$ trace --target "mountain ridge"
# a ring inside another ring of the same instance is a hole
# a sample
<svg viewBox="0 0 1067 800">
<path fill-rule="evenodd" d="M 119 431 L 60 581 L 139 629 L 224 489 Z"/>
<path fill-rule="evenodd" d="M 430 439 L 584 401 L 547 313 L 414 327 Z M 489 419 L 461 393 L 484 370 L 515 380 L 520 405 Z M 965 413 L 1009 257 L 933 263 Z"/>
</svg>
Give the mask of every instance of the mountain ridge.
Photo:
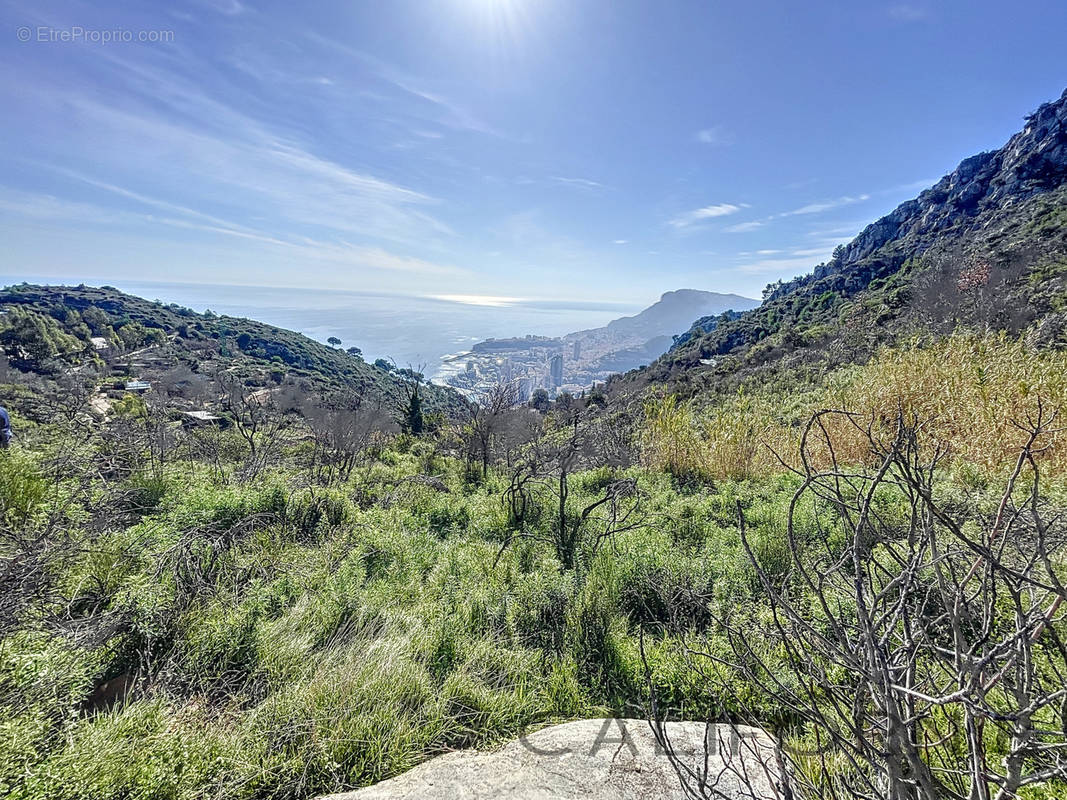
<svg viewBox="0 0 1067 800">
<path fill-rule="evenodd" d="M 598 328 L 585 329 L 567 334 L 562 339 L 569 339 L 604 329 L 615 331 L 630 331 L 640 324 L 661 325 L 664 318 L 684 315 L 690 313 L 690 309 L 715 305 L 717 312 L 730 310 L 741 311 L 759 304 L 758 300 L 737 294 L 683 288 L 664 292 L 656 302 L 634 315 L 617 318 Z M 668 335 L 676 330 L 656 330 L 652 335 Z M 708 312 L 697 312 L 694 320 Z"/>
<path fill-rule="evenodd" d="M 409 371 L 364 362 L 356 347 L 347 351 L 328 346 L 299 333 L 257 320 L 198 312 L 178 305 L 149 300 L 109 287 L 19 284 L 0 288 L 0 306 L 7 312 L 0 319 L 0 351 L 21 370 L 47 374 L 94 367 L 105 372 L 122 369 L 132 377 L 159 378 L 173 369 L 186 368 L 206 378 L 220 370 L 235 372 L 251 388 L 275 387 L 282 378 L 303 384 L 304 391 L 353 391 L 391 396 L 402 390 L 410 378 Z M 423 383 L 427 409 L 453 415 L 464 413 L 464 401 L 449 388 Z M 13 330 L 11 314 L 27 314 L 22 330 Z M 147 359 L 136 356 L 145 349 L 149 351 Z M 135 329 L 136 336 L 123 333 Z"/>
<path fill-rule="evenodd" d="M 1029 330 L 1036 341 L 1051 344 L 1063 341 L 1067 322 L 1063 304 L 1067 256 L 1067 90 L 1057 100 L 1040 105 L 1003 147 L 966 158 L 934 185 L 871 224 L 805 275 L 768 285 L 761 305 L 732 320 L 714 316 L 698 318 L 667 353 L 641 374 L 618 379 L 620 383 L 663 381 L 695 391 L 727 388 L 765 371 L 798 369 L 820 372 L 837 365 L 864 360 L 880 346 L 905 336 L 950 332 L 959 326 L 1003 330 L 1013 335 Z"/>
</svg>

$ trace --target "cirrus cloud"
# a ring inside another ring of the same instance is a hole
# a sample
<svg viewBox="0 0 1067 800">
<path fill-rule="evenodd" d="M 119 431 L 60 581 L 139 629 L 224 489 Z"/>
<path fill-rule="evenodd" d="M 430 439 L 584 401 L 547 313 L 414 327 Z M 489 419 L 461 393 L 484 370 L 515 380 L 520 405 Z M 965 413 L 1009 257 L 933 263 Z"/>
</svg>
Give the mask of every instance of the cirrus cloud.
<svg viewBox="0 0 1067 800">
<path fill-rule="evenodd" d="M 760 221 L 750 221 L 748 222 L 739 223 L 723 228 L 724 232 L 731 233 L 742 233 L 751 232 L 757 230 L 765 225 L 765 223 Z"/>
<path fill-rule="evenodd" d="M 707 206 L 684 213 L 667 222 L 672 228 L 681 229 L 707 220 L 730 215 L 749 207 L 748 204 L 719 203 Z"/>
</svg>

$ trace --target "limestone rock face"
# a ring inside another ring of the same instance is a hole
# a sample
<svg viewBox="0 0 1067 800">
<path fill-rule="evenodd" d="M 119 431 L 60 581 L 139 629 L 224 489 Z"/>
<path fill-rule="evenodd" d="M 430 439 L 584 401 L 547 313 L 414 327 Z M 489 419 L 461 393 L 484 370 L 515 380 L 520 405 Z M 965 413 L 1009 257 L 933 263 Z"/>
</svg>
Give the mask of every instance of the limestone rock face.
<svg viewBox="0 0 1067 800">
<path fill-rule="evenodd" d="M 332 795 L 323 800 L 572 800 L 683 800 L 686 796 L 675 768 L 646 720 L 607 720 L 583 720 L 547 728 L 515 741 L 494 752 L 459 751 L 439 756 L 397 777 L 357 791 Z M 722 796 L 738 800 L 777 800 L 784 796 L 774 740 L 756 728 L 694 722 L 667 722 L 662 726 L 680 767 L 695 789 L 702 776 Z"/>
<path fill-rule="evenodd" d="M 849 290 L 865 286 L 873 276 L 873 267 L 867 263 L 884 245 L 897 245 L 899 252 L 893 270 L 908 256 L 921 253 L 953 231 L 975 230 L 985 225 L 991 213 L 1008 208 L 1038 194 L 1055 190 L 1067 183 L 1067 90 L 1058 100 L 1044 104 L 1026 118 L 1025 126 L 1001 148 L 966 158 L 951 172 L 913 199 L 903 203 L 887 215 L 870 224 L 849 243 L 840 247 L 831 260 L 814 268 L 813 273 L 779 285 L 766 296 L 771 300 L 834 275 L 843 277 L 837 289 Z"/>
<path fill-rule="evenodd" d="M 955 170 L 914 200 L 904 203 L 893 212 L 865 229 L 845 250 L 843 260 L 845 264 L 867 256 L 887 241 L 904 235 L 937 232 L 978 215 L 985 209 L 1025 199 L 1037 193 L 1054 189 L 1067 180 L 1067 90 L 1059 100 L 1045 104 L 1027 118 L 1025 127 L 1000 150 L 978 154 L 962 161 Z"/>
</svg>

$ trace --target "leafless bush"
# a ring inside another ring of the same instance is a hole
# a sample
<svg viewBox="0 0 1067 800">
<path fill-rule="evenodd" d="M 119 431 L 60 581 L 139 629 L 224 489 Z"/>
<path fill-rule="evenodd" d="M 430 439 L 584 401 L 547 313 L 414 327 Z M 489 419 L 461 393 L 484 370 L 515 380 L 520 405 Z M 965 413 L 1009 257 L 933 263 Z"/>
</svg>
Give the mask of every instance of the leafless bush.
<svg viewBox="0 0 1067 800">
<path fill-rule="evenodd" d="M 235 520 L 211 521 L 184 531 L 176 542 L 160 555 L 155 578 L 160 580 L 165 572 L 169 572 L 175 587 L 175 600 L 178 607 L 185 608 L 197 599 L 218 590 L 216 579 L 224 565 L 234 544 L 260 527 L 277 521 L 279 515 L 268 512 L 248 513 Z"/>
<path fill-rule="evenodd" d="M 314 447 L 312 455 L 311 471 L 321 481 L 330 482 L 334 480 L 347 481 L 355 467 L 359 465 L 374 444 L 385 436 L 398 432 L 399 428 L 391 418 L 383 398 L 367 397 L 353 393 L 347 393 L 331 398 L 319 398 L 306 401 L 301 410 L 312 436 Z"/>
<path fill-rule="evenodd" d="M 1030 419 L 1018 425 L 1027 434 L 1014 468 L 987 509 L 981 498 L 954 496 L 939 479 L 944 449 L 921 445 L 921 422 L 898 416 L 895 432 L 882 437 L 858 417 L 833 410 L 816 413 L 808 423 L 801 446 L 800 482 L 786 520 L 784 564 L 770 565 L 759 553 L 738 504 L 738 528 L 765 604 L 752 609 L 729 599 L 712 607 L 721 638 L 688 643 L 686 657 L 739 719 L 774 726 L 791 785 L 784 790 L 803 798 L 903 800 L 1008 800 L 1026 787 L 1067 780 L 1067 655 L 1063 615 L 1066 530 L 1062 511 L 1051 511 L 1041 494 L 1041 452 L 1055 432 L 1055 418 L 1039 404 Z M 866 437 L 877 466 L 858 470 L 836 459 L 827 421 L 843 418 Z M 680 774 L 691 797 L 723 797 L 712 775 Z M 809 455 L 816 446 L 831 453 L 830 467 L 816 469 Z M 653 700 L 653 722 L 662 718 Z"/>
<path fill-rule="evenodd" d="M 499 383 L 482 392 L 469 407 L 470 418 L 464 427 L 462 437 L 466 446 L 466 459 L 469 472 L 473 472 L 473 466 L 476 459 L 480 461 L 482 480 L 487 476 L 493 453 L 494 444 L 504 429 L 508 414 L 515 406 L 518 401 L 518 392 L 515 383 Z"/>
<path fill-rule="evenodd" d="M 278 450 L 280 434 L 283 428 L 283 418 L 269 389 L 262 389 L 250 392 L 234 374 L 220 371 L 215 377 L 221 396 L 219 402 L 237 432 L 247 445 L 248 455 L 243 472 L 244 479 L 253 480 L 271 460 Z"/>
<path fill-rule="evenodd" d="M 590 466 L 590 456 L 594 453 L 585 430 L 576 417 L 573 426 L 560 436 L 540 440 L 527 449 L 521 462 L 510 471 L 510 481 L 501 499 L 508 511 L 512 529 L 500 549 L 501 554 L 516 539 L 530 539 L 548 542 L 553 546 L 564 570 L 573 570 L 582 562 L 590 561 L 604 544 L 620 533 L 642 527 L 646 521 L 636 480 L 629 478 L 612 479 L 603 488 L 597 498 L 579 508 L 569 506 L 571 493 L 570 478 L 573 473 Z M 552 521 L 547 531 L 530 523 L 534 508 L 551 509 Z"/>
</svg>

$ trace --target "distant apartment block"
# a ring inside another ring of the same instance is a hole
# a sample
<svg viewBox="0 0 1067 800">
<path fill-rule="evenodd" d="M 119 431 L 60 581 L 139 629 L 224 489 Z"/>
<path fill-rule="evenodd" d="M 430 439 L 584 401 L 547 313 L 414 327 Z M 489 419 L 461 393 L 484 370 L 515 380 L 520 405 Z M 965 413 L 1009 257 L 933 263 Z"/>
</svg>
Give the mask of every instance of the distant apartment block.
<svg viewBox="0 0 1067 800">
<path fill-rule="evenodd" d="M 550 374 L 553 386 L 557 387 L 561 386 L 563 379 L 563 359 L 562 355 L 558 354 L 551 357 L 550 362 Z"/>
</svg>

